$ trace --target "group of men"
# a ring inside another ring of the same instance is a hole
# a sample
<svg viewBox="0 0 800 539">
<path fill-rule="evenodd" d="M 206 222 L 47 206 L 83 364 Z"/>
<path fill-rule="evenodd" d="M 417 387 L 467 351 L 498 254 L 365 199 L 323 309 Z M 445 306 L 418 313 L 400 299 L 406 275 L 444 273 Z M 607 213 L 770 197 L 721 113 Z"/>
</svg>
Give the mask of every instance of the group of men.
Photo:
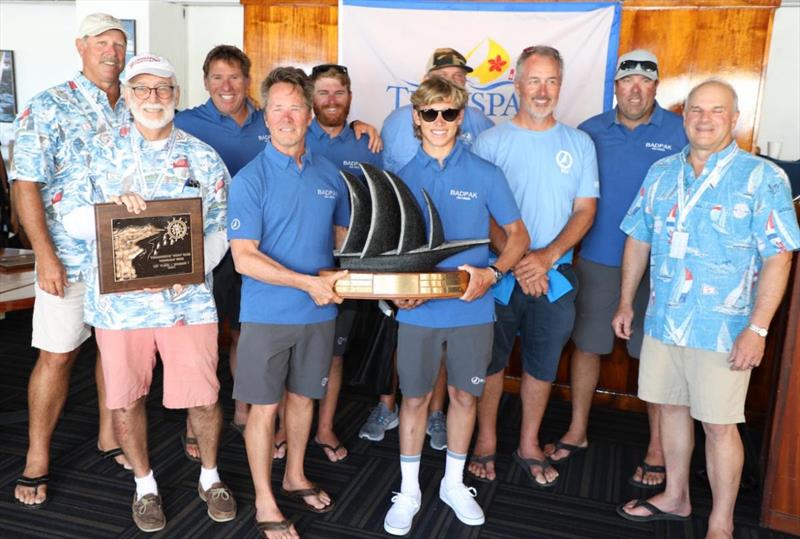
<svg viewBox="0 0 800 539">
<path fill-rule="evenodd" d="M 629 354 L 640 359 L 640 397 L 648 403 L 651 444 L 630 480 L 642 488 L 666 487 L 654 496 L 620 505 L 619 515 L 633 521 L 684 520 L 692 510 L 687 489 L 693 418 L 703 422 L 713 501 L 708 537 L 730 537 L 743 454 L 735 424 L 742 421 L 750 369 L 760 364 L 767 329 L 783 293 L 800 236 L 785 176 L 774 166 L 739 149 L 732 135 L 739 114 L 735 89 L 714 79 L 696 86 L 686 99 L 683 120 L 655 103 L 660 68 L 653 54 L 638 49 L 620 57 L 615 76 L 616 107 L 573 128 L 558 122 L 554 114 L 564 76 L 564 61 L 557 49 L 542 45 L 524 48 L 517 61 L 514 82 L 520 109 L 512 120 L 494 127 L 478 110 L 467 106 L 466 78 L 471 69 L 458 51 L 437 48 L 409 105 L 390 114 L 383 126 L 384 155 L 368 126 L 346 124 L 352 95 L 346 66 L 316 65 L 310 76 L 293 67 L 276 67 L 261 84 L 261 111 L 247 97 L 250 61 L 238 48 L 222 45 L 211 50 L 203 67 L 208 103 L 174 114 L 181 96 L 174 69 L 165 58 L 143 53 L 131 59 L 120 82 L 127 36 L 117 18 L 96 13 L 83 20 L 76 43 L 84 67 L 72 80 L 37 95 L 19 116 L 11 177 L 21 218 L 36 253 L 38 282 L 32 342 L 41 352 L 29 384 L 30 417 L 28 458 L 14 495 L 28 509 L 46 504 L 49 441 L 66 396 L 69 371 L 80 346 L 96 328 L 101 419 L 98 450 L 133 470 L 136 488 L 131 515 L 141 531 L 163 530 L 166 520 L 147 453 L 145 404 L 157 351 L 164 365 L 164 406 L 188 409 L 185 452 L 201 464 L 198 491 L 214 521 L 232 521 L 238 509 L 232 493 L 221 479 L 216 464 L 222 420 L 216 374 L 218 313 L 232 327 L 231 365 L 236 406 L 232 425 L 243 433 L 255 491 L 257 528 L 269 539 L 299 537 L 277 504 L 270 479 L 274 460 L 287 458 L 280 491 L 318 514 L 334 510 L 336 500 L 306 477 L 303 464 L 316 400 L 321 400 L 315 442 L 333 463 L 348 457 L 332 427 L 342 376 L 342 354 L 350 323 L 333 286 L 345 271 L 319 277 L 318 270 L 335 266 L 333 251 L 345 237 L 349 220 L 348 194 L 339 173 L 364 161 L 397 172 L 421 203 L 427 192 L 440 212 L 447 241 L 490 236 L 494 261 L 487 246 L 475 247 L 442 262 L 470 273 L 470 284 L 461 299 L 399 301 L 396 365 L 403 400 L 398 414 L 383 398 L 362 431 L 375 440 L 399 422 L 401 483 L 383 522 L 388 534 L 407 535 L 422 502 L 418 474 L 434 387 L 445 387 L 450 399 L 445 428 L 446 464 L 438 495 L 467 526 L 486 521 L 474 488 L 464 485 L 464 470 L 477 481 L 496 481 L 496 422 L 504 369 L 518 333 L 522 344 L 522 426 L 514 459 L 536 488 L 550 488 L 558 482 L 557 466 L 588 447 L 587 422 L 602 355 L 610 353 L 615 336 L 629 340 Z M 206 283 L 121 294 L 99 294 L 91 207 L 98 202 L 114 202 L 137 214 L 152 200 L 189 196 L 202 199 Z M 551 445 L 540 442 L 539 429 L 563 347 L 571 336 L 577 347 L 571 359 L 573 417 L 568 431 Z M 476 421 L 479 429 L 471 460 L 466 459 Z"/>
</svg>

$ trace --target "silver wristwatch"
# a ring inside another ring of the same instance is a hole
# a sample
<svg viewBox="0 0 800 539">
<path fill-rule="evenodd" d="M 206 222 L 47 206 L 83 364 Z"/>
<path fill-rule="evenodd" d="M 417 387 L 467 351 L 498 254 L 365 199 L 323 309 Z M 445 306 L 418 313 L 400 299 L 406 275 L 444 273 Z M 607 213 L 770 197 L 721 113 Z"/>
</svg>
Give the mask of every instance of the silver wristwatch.
<svg viewBox="0 0 800 539">
<path fill-rule="evenodd" d="M 758 335 L 763 338 L 767 336 L 768 332 L 767 328 L 760 327 L 754 324 L 749 324 L 748 329 L 752 331 Z"/>
<path fill-rule="evenodd" d="M 489 265 L 488 267 L 494 274 L 495 284 L 499 282 L 504 277 L 504 273 L 498 268 L 494 265 Z"/>
</svg>

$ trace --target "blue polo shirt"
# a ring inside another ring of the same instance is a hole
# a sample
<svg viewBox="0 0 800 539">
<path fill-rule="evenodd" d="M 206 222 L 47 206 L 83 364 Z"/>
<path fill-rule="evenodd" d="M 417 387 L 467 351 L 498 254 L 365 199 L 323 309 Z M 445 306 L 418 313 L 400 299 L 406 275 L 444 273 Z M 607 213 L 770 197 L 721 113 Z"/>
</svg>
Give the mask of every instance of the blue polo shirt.
<svg viewBox="0 0 800 539">
<path fill-rule="evenodd" d="M 368 147 L 368 137 L 363 135 L 360 139 L 356 139 L 354 131 L 346 124 L 340 133 L 335 137 L 331 137 L 322 127 L 315 118 L 310 125 L 306 135 L 306 147 L 316 154 L 322 155 L 331 161 L 340 169 L 351 173 L 359 177 L 364 177 L 359 165 L 362 161 L 381 169 L 382 157 L 381 152 L 375 153 L 371 152 Z"/>
<path fill-rule="evenodd" d="M 231 176 L 233 176 L 262 150 L 269 136 L 261 111 L 247 103 L 249 113 L 243 125 L 239 126 L 234 119 L 220 112 L 209 98 L 206 103 L 200 106 L 178 112 L 175 117 L 175 126 L 195 136 L 215 149 L 224 162 Z"/>
<path fill-rule="evenodd" d="M 441 165 L 420 147 L 414 158 L 399 173 L 413 193 L 421 207 L 425 208 L 422 190 L 427 191 L 439 212 L 444 229 L 446 241 L 489 238 L 490 215 L 501 227 L 520 219 L 520 213 L 504 175 L 499 168 L 471 153 L 464 144 L 459 141 Z M 433 328 L 448 328 L 489 323 L 494 320 L 494 302 L 491 292 L 471 302 L 465 302 L 457 298 L 449 299 L 431 300 L 414 309 L 398 311 L 398 322 Z M 439 263 L 438 268 L 455 268 L 465 263 L 480 268 L 489 266 L 489 245 L 479 245 L 451 256 Z"/>
<path fill-rule="evenodd" d="M 598 163 L 601 193 L 593 226 L 582 241 L 580 253 L 581 257 L 600 264 L 617 267 L 621 265 L 622 255 L 626 236 L 619 227 L 627 209 L 636 195 L 651 165 L 659 159 L 679 152 L 688 142 L 686 138 L 681 117 L 662 108 L 657 103 L 648 123 L 637 126 L 633 131 L 618 122 L 616 109 L 595 116 L 582 123 L 578 128 L 589 134 L 595 145 Z"/>
<path fill-rule="evenodd" d="M 385 120 L 381 132 L 381 137 L 384 143 L 383 158 L 383 168 L 392 172 L 396 173 L 415 156 L 420 146 L 420 140 L 415 137 L 413 129 L 412 106 L 409 104 L 394 110 Z M 468 146 L 472 144 L 480 133 L 494 126 L 493 122 L 489 119 L 478 108 L 467 106 L 458 139 Z"/>
<path fill-rule="evenodd" d="M 258 240 L 260 251 L 283 266 L 302 274 L 315 275 L 322 269 L 334 267 L 334 224 L 347 227 L 349 218 L 348 195 L 345 185 L 333 163 L 307 149 L 302 158 L 302 167 L 298 168 L 293 158 L 281 153 L 268 141 L 264 150 L 233 178 L 229 191 L 228 214 L 228 238 Z M 336 305 L 317 306 L 307 293 L 296 288 L 273 285 L 243 275 L 240 321 L 276 324 L 311 324 L 335 319 L 337 312 Z"/>
</svg>

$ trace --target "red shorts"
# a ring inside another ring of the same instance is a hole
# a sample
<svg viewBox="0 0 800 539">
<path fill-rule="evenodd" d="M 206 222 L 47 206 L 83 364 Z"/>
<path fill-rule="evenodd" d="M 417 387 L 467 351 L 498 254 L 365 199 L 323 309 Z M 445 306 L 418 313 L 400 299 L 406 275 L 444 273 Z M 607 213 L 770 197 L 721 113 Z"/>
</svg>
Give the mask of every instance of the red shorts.
<svg viewBox="0 0 800 539">
<path fill-rule="evenodd" d="M 125 330 L 96 329 L 96 339 L 100 351 L 106 389 L 106 404 L 109 409 L 123 408 L 148 394 L 156 361 L 156 351 L 160 354 L 163 365 L 163 405 L 167 408 L 189 408 L 217 403 L 220 384 L 216 375 L 218 360 L 218 349 L 217 345 L 218 327 L 217 323 L 193 325 Z"/>
</svg>

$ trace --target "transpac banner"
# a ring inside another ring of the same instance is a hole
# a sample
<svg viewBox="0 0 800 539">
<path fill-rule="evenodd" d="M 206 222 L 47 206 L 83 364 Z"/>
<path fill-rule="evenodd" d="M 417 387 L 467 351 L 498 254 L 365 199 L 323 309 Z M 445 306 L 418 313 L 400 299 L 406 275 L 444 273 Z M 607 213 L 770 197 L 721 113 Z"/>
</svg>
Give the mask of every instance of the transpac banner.
<svg viewBox="0 0 800 539">
<path fill-rule="evenodd" d="M 534 45 L 549 45 L 558 49 L 564 59 L 565 69 L 556 118 L 572 127 L 592 116 L 611 108 L 613 96 L 613 77 L 616 66 L 620 19 L 619 2 L 554 3 L 449 2 L 414 0 L 339 0 L 339 62 L 348 67 L 352 83 L 353 98 L 350 116 L 380 126 L 391 111 L 406 104 L 425 73 L 426 64 L 435 48 L 450 47 L 462 53 L 474 71 L 468 75 L 467 89 L 470 93 L 470 105 L 478 108 L 497 124 L 515 116 L 519 106 L 513 85 L 516 60 L 523 48 Z"/>
</svg>

